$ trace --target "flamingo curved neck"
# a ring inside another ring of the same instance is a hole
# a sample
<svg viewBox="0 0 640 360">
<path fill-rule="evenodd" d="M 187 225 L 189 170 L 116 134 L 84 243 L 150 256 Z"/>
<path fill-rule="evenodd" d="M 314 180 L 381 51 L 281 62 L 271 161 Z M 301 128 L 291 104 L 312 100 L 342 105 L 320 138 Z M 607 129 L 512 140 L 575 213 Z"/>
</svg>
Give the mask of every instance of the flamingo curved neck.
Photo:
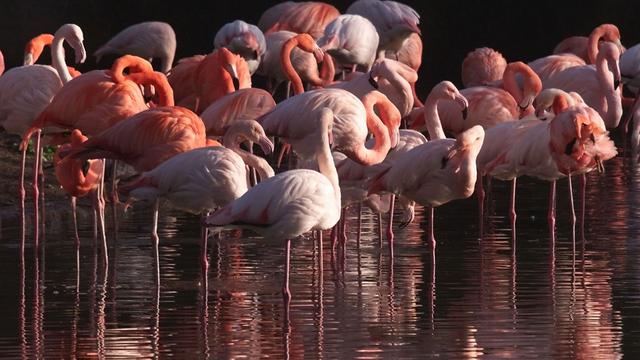
<svg viewBox="0 0 640 360">
<path fill-rule="evenodd" d="M 354 160 L 364 165 L 372 165 L 382 162 L 385 158 L 391 146 L 389 130 L 380 118 L 375 114 L 372 104 L 365 104 L 367 113 L 367 127 L 373 135 L 375 139 L 375 143 L 372 149 L 368 149 L 364 144 L 358 144 L 356 148 L 352 151 L 353 159 Z"/>
<path fill-rule="evenodd" d="M 516 80 L 516 76 L 515 76 L 518 71 L 508 66 L 507 67 L 503 75 L 503 86 L 504 90 L 508 92 L 515 99 L 516 103 L 520 104 L 523 98 L 523 93 L 518 85 Z M 524 77 L 525 77 L 524 82 L 524 86 L 526 90 L 528 79 L 527 74 L 523 73 Z"/>
<path fill-rule="evenodd" d="M 61 80 L 62 80 L 63 84 L 66 83 L 72 79 L 72 77 L 67 67 L 65 59 L 65 53 L 64 49 L 63 44 L 65 40 L 65 36 L 59 36 L 57 34 L 53 41 L 51 46 L 52 64 L 58 73 Z"/>
<path fill-rule="evenodd" d="M 290 56 L 293 49 L 298 46 L 298 41 L 294 37 L 284 43 L 281 52 L 281 62 L 283 70 L 286 76 L 291 82 L 294 90 L 294 94 L 300 94 L 304 92 L 304 88 L 300 76 L 298 75 L 291 62 Z"/>
<path fill-rule="evenodd" d="M 341 195 L 338 176 L 329 143 L 328 124 L 333 121 L 333 113 L 329 110 L 325 109 L 322 114 L 322 118 L 320 123 L 322 128 L 319 147 L 316 153 L 316 157 L 319 172 L 325 176 L 330 182 L 334 190 L 335 200 L 339 207 L 340 206 L 341 200 Z"/>
<path fill-rule="evenodd" d="M 603 56 L 599 56 L 595 65 L 596 71 L 596 75 L 600 88 L 606 99 L 606 104 L 607 106 L 604 118 L 607 128 L 614 128 L 618 126 L 622 113 L 622 105 L 620 93 L 614 89 L 613 73 L 609 69 L 608 64 L 609 60 Z"/>
<path fill-rule="evenodd" d="M 431 140 L 438 139 L 445 139 L 446 137 L 442 126 L 437 107 L 437 105 L 440 99 L 437 97 L 433 97 L 429 96 L 426 100 L 424 106 L 425 110 L 424 115 L 425 124 Z"/>
<path fill-rule="evenodd" d="M 256 170 L 261 181 L 269 178 L 274 175 L 274 171 L 265 160 L 249 152 L 242 149 L 240 145 L 244 140 L 242 136 L 240 136 L 233 131 L 228 131 L 223 138 L 223 142 L 226 147 L 239 155 L 245 164 L 255 169 Z M 249 146 L 253 147 L 253 142 L 249 142 Z"/>
</svg>

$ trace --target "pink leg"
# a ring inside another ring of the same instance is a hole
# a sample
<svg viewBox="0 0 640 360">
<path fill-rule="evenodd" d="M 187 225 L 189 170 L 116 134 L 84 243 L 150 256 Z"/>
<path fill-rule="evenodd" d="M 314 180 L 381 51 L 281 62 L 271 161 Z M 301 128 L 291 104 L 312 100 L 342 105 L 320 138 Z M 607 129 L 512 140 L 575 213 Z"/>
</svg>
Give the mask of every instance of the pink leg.
<svg viewBox="0 0 640 360">
<path fill-rule="evenodd" d="M 320 277 L 322 280 L 323 274 L 323 232 L 322 230 L 318 230 L 318 239 L 319 263 L 319 271 Z"/>
<path fill-rule="evenodd" d="M 434 208 L 432 207 L 428 207 L 429 215 L 429 219 L 428 238 L 430 241 L 431 248 L 435 253 L 436 243 L 434 235 Z"/>
<path fill-rule="evenodd" d="M 291 240 L 287 238 L 286 243 L 286 256 L 285 273 L 283 286 L 282 291 L 285 304 L 285 309 L 288 314 L 289 305 L 291 300 L 291 295 L 289 287 L 290 269 L 290 262 Z"/>
<path fill-rule="evenodd" d="M 378 227 L 379 243 L 379 247 L 381 250 L 382 246 L 382 242 L 383 234 L 382 235 L 383 230 L 382 221 L 382 217 L 381 213 L 379 213 L 377 214 L 378 218 Z"/>
<path fill-rule="evenodd" d="M 36 250 L 36 252 L 39 247 L 39 198 L 38 179 L 40 155 L 40 149 L 41 131 L 38 129 L 36 137 L 36 142 L 34 150 L 34 159 L 33 178 L 32 189 L 34 208 L 34 243 Z"/>
<path fill-rule="evenodd" d="M 479 226 L 479 238 L 482 239 L 484 231 L 483 232 L 484 220 L 484 209 L 485 193 L 483 183 L 483 176 L 478 176 L 476 183 L 476 191 L 478 199 Z"/>
<path fill-rule="evenodd" d="M 45 225 L 46 221 L 45 210 L 46 209 L 45 202 L 45 178 L 43 168 L 43 163 L 44 159 L 43 154 L 43 149 L 40 150 L 39 161 L 38 175 L 40 178 L 40 186 L 39 184 L 40 192 L 41 209 L 42 221 L 41 236 L 44 241 L 45 238 Z"/>
<path fill-rule="evenodd" d="M 25 243 L 26 231 L 25 205 L 26 192 L 24 185 L 25 170 L 26 158 L 26 148 L 22 152 L 22 161 L 20 185 L 19 191 L 20 199 L 21 205 L 20 203 L 21 217 L 21 252 L 23 251 Z"/>
<path fill-rule="evenodd" d="M 549 196 L 548 219 L 549 228 L 551 235 L 555 234 L 555 224 L 556 220 L 555 218 L 556 204 L 556 182 L 554 179 L 551 183 Z"/>
<path fill-rule="evenodd" d="M 156 284 L 159 288 L 160 282 L 160 275 L 159 252 L 159 237 L 157 232 L 158 224 L 159 200 L 155 200 L 154 204 L 153 213 L 153 221 L 151 235 L 152 243 L 154 252 L 154 256 L 156 275 Z"/>
<path fill-rule="evenodd" d="M 346 207 L 341 209 L 341 218 L 339 223 L 341 223 L 340 232 L 340 240 L 342 244 L 346 243 L 347 238 L 346 219 Z"/>
<path fill-rule="evenodd" d="M 207 257 L 208 251 L 208 229 L 205 225 L 201 229 L 201 265 L 203 273 L 205 275 L 208 271 L 208 261 Z M 204 218 L 203 219 L 209 214 L 205 212 L 202 216 Z"/>
<path fill-rule="evenodd" d="M 290 151 L 290 145 L 288 144 L 283 144 L 283 145 L 280 152 L 278 156 L 277 163 L 276 165 L 278 169 L 281 167 L 282 161 L 285 155 L 289 153 Z"/>
<path fill-rule="evenodd" d="M 358 218 L 357 229 L 356 242 L 358 249 L 360 246 L 361 233 L 362 219 L 362 205 L 361 201 L 358 205 Z"/>
<path fill-rule="evenodd" d="M 389 216 L 387 226 L 387 237 L 389 245 L 389 255 L 391 259 L 393 259 L 394 253 L 393 248 L 394 238 L 394 234 L 392 229 L 395 198 L 395 194 L 392 194 L 391 197 L 390 201 Z"/>
<path fill-rule="evenodd" d="M 512 230 L 512 235 L 515 235 L 516 227 L 516 221 L 517 215 L 515 209 L 515 202 L 516 192 L 517 178 L 513 178 L 511 185 L 510 204 L 510 212 L 509 212 Z"/>
<path fill-rule="evenodd" d="M 113 160 L 112 172 L 111 185 L 112 185 L 111 190 L 112 212 L 114 227 L 116 234 L 118 231 L 117 205 L 120 203 L 119 199 L 117 183 L 117 167 L 118 163 L 117 160 Z"/>
<path fill-rule="evenodd" d="M 96 190 L 98 191 L 94 191 L 94 202 L 93 204 L 94 208 L 94 212 L 97 214 L 96 219 L 97 223 L 96 226 L 95 231 L 98 231 L 102 241 L 102 246 L 104 266 L 108 268 L 108 250 L 106 238 L 105 224 L 104 209 L 105 207 L 103 198 L 99 197 L 100 189 Z"/>
<path fill-rule="evenodd" d="M 77 221 L 76 202 L 76 197 L 72 196 L 71 197 L 72 218 L 72 219 L 74 227 L 74 242 L 77 251 L 79 250 L 80 242 L 79 236 L 78 233 Z"/>
<path fill-rule="evenodd" d="M 573 249 L 575 255 L 575 234 L 576 216 L 574 203 L 573 192 L 572 177 L 570 173 L 569 172 L 568 179 L 569 195 L 570 203 L 571 215 L 572 235 Z"/>
<path fill-rule="evenodd" d="M 331 231 L 331 235 L 332 247 L 332 256 L 335 255 L 338 238 L 339 225 L 341 220 L 340 220 L 334 226 Z"/>
</svg>

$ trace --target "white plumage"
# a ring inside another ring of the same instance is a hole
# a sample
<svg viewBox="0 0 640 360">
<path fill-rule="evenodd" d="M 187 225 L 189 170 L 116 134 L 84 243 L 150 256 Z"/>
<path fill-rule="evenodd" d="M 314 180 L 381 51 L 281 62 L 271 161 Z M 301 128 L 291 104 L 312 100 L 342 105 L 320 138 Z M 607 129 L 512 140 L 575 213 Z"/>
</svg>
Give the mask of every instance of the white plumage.
<svg viewBox="0 0 640 360">
<path fill-rule="evenodd" d="M 333 56 L 339 65 L 343 68 L 351 69 L 355 66 L 359 66 L 366 71 L 370 69 L 375 59 L 379 41 L 379 36 L 374 26 L 370 21 L 363 17 L 358 15 L 341 15 L 326 26 L 324 34 L 317 42 L 319 46 Z"/>
<path fill-rule="evenodd" d="M 251 74 L 255 73 L 258 68 L 262 58 L 266 51 L 267 47 L 264 35 L 260 29 L 256 26 L 245 22 L 241 20 L 237 20 L 226 24 L 220 28 L 216 34 L 214 41 L 214 47 L 217 48 L 225 47 L 244 58 L 247 62 Z"/>
</svg>

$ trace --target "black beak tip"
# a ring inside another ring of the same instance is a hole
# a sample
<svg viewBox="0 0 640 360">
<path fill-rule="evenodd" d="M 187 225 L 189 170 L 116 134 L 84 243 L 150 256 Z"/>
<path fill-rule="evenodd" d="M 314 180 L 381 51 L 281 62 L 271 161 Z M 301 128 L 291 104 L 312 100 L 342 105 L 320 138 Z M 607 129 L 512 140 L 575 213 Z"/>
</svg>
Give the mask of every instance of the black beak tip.
<svg viewBox="0 0 640 360">
<path fill-rule="evenodd" d="M 233 78 L 233 85 L 235 90 L 238 90 L 240 85 L 239 82 L 240 81 L 236 78 Z"/>
<path fill-rule="evenodd" d="M 621 80 L 617 79 L 615 80 L 614 81 L 614 90 L 617 90 L 621 82 Z"/>
<path fill-rule="evenodd" d="M 466 120 L 468 115 L 468 107 L 466 107 L 462 110 L 462 114 L 463 120 Z"/>
</svg>

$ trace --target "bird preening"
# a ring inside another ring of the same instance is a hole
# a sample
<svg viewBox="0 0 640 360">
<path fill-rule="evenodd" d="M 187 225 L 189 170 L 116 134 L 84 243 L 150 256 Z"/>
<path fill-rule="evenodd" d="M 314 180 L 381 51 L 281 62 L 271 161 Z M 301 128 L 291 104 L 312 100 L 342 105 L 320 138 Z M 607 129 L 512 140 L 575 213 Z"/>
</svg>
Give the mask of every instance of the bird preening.
<svg viewBox="0 0 640 360">
<path fill-rule="evenodd" d="M 552 54 L 542 54 L 536 59 L 505 59 L 500 49 L 472 48 L 465 59 L 449 59 L 461 64 L 461 88 L 444 78 L 427 93 L 418 90 L 424 40 L 429 41 L 419 13 L 406 4 L 390 0 L 356 0 L 341 14 L 337 8 L 324 2 L 282 2 L 265 11 L 256 25 L 241 19 L 229 19 L 210 35 L 209 52 L 175 60 L 176 48 L 188 35 L 174 30 L 169 22 L 149 21 L 131 25 L 91 52 L 101 64 L 111 55 L 118 56 L 111 66 L 80 72 L 66 64 L 64 43 L 74 49 L 76 65 L 86 61 L 85 38 L 79 25 L 65 24 L 50 34 L 34 34 L 25 47 L 22 66 L 6 69 L 0 52 L 0 123 L 7 133 L 20 137 L 23 167 L 18 192 L 21 202 L 22 246 L 29 234 L 38 248 L 44 227 L 43 145 L 54 147 L 55 180 L 70 195 L 74 215 L 77 199 L 90 194 L 101 239 L 102 258 L 106 270 L 119 216 L 129 216 L 121 210 L 146 205 L 154 209 L 150 234 L 154 251 L 156 283 L 161 284 L 158 225 L 158 214 L 161 203 L 199 216 L 202 229 L 200 260 L 204 274 L 208 273 L 208 238 L 224 239 L 227 229 L 241 229 L 281 243 L 286 257 L 282 289 L 287 313 L 294 291 L 290 291 L 290 258 L 297 241 L 317 240 L 322 263 L 324 231 L 331 231 L 331 257 L 335 256 L 338 239 L 343 243 L 351 241 L 345 230 L 347 208 L 357 206 L 359 242 L 363 203 L 377 214 L 388 213 L 386 233 L 392 259 L 394 216 L 401 219 L 396 229 L 402 232 L 422 207 L 428 212 L 429 245 L 435 260 L 434 208 L 477 195 L 479 217 L 478 238 L 484 238 L 486 178 L 511 181 L 509 214 L 515 242 L 517 177 L 528 176 L 550 184 L 548 219 L 550 233 L 555 235 L 555 202 L 556 180 L 579 178 L 586 187 L 586 173 L 605 170 L 605 163 L 620 152 L 608 133 L 619 126 L 631 133 L 630 144 L 636 158 L 640 147 L 640 101 L 623 95 L 623 87 L 637 97 L 640 77 L 640 44 L 626 50 L 621 41 L 622 31 L 612 24 L 597 25 L 588 38 L 576 36 L 561 41 Z M 29 144 L 33 140 L 32 195 L 33 229 L 27 229 L 24 180 Z M 52 66 L 36 64 L 47 45 L 51 52 Z M 107 201 L 113 209 L 113 230 L 105 219 Z M 76 248 L 81 243 L 76 231 Z"/>
</svg>

